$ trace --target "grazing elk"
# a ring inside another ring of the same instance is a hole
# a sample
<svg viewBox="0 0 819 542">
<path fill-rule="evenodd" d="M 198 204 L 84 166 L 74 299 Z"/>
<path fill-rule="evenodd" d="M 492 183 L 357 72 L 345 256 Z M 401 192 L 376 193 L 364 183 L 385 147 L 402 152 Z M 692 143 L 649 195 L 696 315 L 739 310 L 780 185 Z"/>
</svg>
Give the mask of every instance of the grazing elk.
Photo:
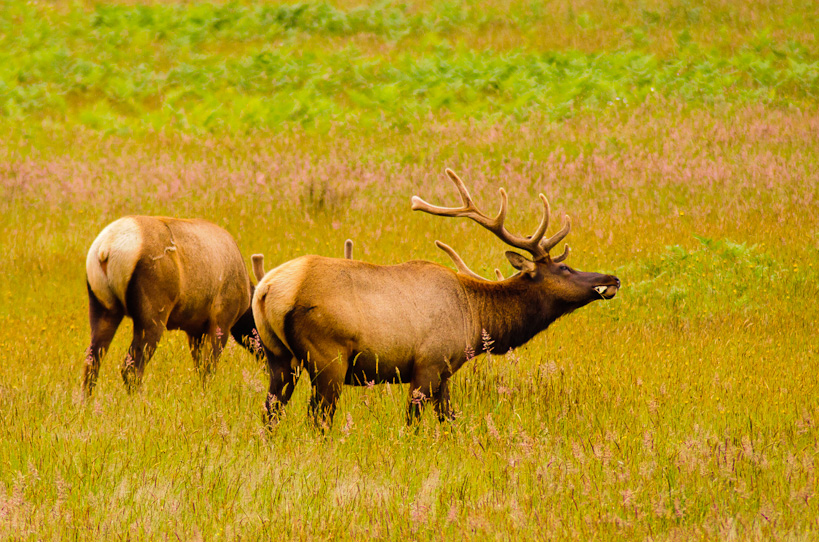
<svg viewBox="0 0 819 542">
<path fill-rule="evenodd" d="M 269 393 L 265 404 L 268 421 L 272 425 L 291 396 L 300 367 L 305 367 L 312 380 L 313 392 L 309 408 L 318 425 L 330 425 L 342 386 L 389 382 L 410 383 L 409 424 L 418 418 L 425 403 L 431 398 L 440 420 L 451 418 L 448 379 L 469 359 L 467 352 L 483 351 L 482 335 L 488 334 L 494 341 L 493 351 L 501 353 L 523 344 L 560 317 L 597 299 L 612 299 L 620 287 L 619 279 L 610 275 L 577 271 L 560 263 L 568 254 L 568 246 L 559 257 L 551 258 L 548 252 L 570 232 L 568 216 L 562 229 L 552 237 L 544 239 L 550 214 L 547 198 L 540 194 L 544 207 L 543 219 L 532 237 L 511 234 L 504 226 L 507 210 L 507 195 L 501 188 L 501 210 L 494 219 L 477 209 L 462 181 L 449 168 L 445 171 L 456 185 L 463 200 L 463 208 L 437 208 L 413 196 L 412 209 L 447 217 L 469 217 L 509 245 L 530 252 L 532 260 L 512 251 L 505 255 L 519 273 L 496 283 L 472 273 L 451 247 L 438 243 L 455 261 L 459 273 L 429 261 L 414 261 L 388 266 L 309 255 L 289 261 L 268 272 L 258 284 L 251 306 L 266 353 L 270 379 Z"/>
<path fill-rule="evenodd" d="M 146 364 L 152 356 L 165 329 L 181 329 L 187 333 L 194 363 L 203 380 L 211 371 L 228 339 L 229 331 L 240 344 L 251 350 L 255 328 L 250 302 L 253 288 L 239 249 L 233 237 L 222 228 L 205 220 L 142 216 L 128 216 L 114 221 L 102 230 L 89 249 L 86 265 L 91 340 L 84 369 L 83 388 L 88 396 L 96 385 L 101 360 L 109 346 L 123 317 L 128 315 L 133 321 L 133 339 L 122 367 L 122 377 L 129 392 L 139 386 Z M 254 268 L 262 268 L 261 256 L 253 255 Z"/>
</svg>

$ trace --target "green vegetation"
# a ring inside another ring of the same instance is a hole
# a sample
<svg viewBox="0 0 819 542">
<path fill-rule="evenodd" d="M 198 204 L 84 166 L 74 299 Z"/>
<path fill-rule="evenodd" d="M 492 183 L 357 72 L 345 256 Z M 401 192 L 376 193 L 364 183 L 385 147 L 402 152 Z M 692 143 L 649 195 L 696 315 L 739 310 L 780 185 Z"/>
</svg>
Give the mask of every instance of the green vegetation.
<svg viewBox="0 0 819 542">
<path fill-rule="evenodd" d="M 720 539 L 816 539 L 819 400 L 816 285 L 819 281 L 819 121 L 815 3 L 647 2 L 635 8 L 604 0 L 559 5 L 553 2 L 275 3 L 42 3 L 11 0 L 0 6 L 0 348 L 0 538 L 141 540 L 328 539 Z M 206 217 L 233 232 L 244 255 L 264 253 L 267 269 L 305 252 L 341 256 L 344 238 L 355 240 L 355 258 L 385 264 L 423 258 L 451 265 L 433 240 L 450 243 L 474 270 L 489 277 L 496 266 L 509 274 L 501 243 L 472 223 L 409 212 L 409 196 L 455 203 L 443 167 L 458 170 L 483 209 L 494 209 L 500 185 L 510 193 L 509 228 L 530 232 L 538 219 L 538 191 L 573 218 L 569 266 L 619 275 L 624 286 L 613 301 L 594 303 L 560 320 L 526 346 L 509 354 L 477 357 L 454 377 L 452 400 L 460 415 L 452 425 L 440 425 L 429 412 L 416 429 L 404 426 L 407 387 L 346 388 L 330 434 L 321 436 L 307 422 L 308 383 L 301 380 L 282 423 L 271 435 L 262 431 L 261 412 L 267 385 L 263 366 L 233 344 L 206 388 L 199 386 L 183 335 L 168 332 L 147 369 L 144 390 L 128 397 L 118 374 L 132 328 L 124 323 L 102 365 L 99 387 L 90 401 L 80 399 L 80 376 L 88 335 L 84 266 L 86 250 L 103 225 L 127 213 Z"/>
<path fill-rule="evenodd" d="M 13 122 L 38 120 L 129 133 L 166 129 L 240 133 L 275 129 L 286 122 L 323 126 L 333 123 L 389 124 L 402 127 L 430 114 L 463 118 L 524 120 L 534 112 L 559 120 L 578 111 L 641 103 L 654 96 L 700 104 L 743 103 L 802 104 L 815 100 L 819 86 L 819 55 L 799 40 L 776 40 L 763 28 L 729 52 L 691 38 L 696 16 L 679 30 L 674 49 L 662 57 L 644 46 L 585 52 L 570 48 L 535 50 L 522 40 L 520 48 L 501 50 L 468 47 L 457 31 L 462 25 L 491 26 L 493 15 L 477 16 L 477 7 L 469 10 L 458 4 L 444 4 L 425 12 L 411 13 L 406 4 L 386 3 L 343 11 L 326 4 L 264 5 L 223 4 L 73 7 L 66 10 L 47 6 L 13 3 L 0 27 L 0 112 Z M 522 22 L 538 4 L 515 10 L 520 33 Z"/>
</svg>

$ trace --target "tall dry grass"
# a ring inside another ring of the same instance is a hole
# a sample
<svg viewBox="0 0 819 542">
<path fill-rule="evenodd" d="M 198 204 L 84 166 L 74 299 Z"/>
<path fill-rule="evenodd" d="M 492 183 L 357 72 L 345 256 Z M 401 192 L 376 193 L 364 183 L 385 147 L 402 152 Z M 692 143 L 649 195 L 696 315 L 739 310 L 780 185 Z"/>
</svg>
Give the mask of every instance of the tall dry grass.
<svg viewBox="0 0 819 542">
<path fill-rule="evenodd" d="M 323 135 L 295 129 L 261 138 L 158 136 L 139 140 L 57 129 L 35 145 L 14 136 L 0 147 L 0 487 L 0 536 L 11 539 L 427 539 L 813 539 L 818 531 L 816 487 L 818 397 L 815 293 L 819 266 L 817 111 L 755 107 L 702 110 L 660 102 L 557 122 L 425 123 L 406 130 L 336 131 Z M 357 257 L 379 264 L 426 258 L 450 265 L 431 241 L 442 238 L 484 275 L 502 262 L 502 245 L 475 225 L 410 213 L 408 199 L 414 193 L 441 203 L 455 198 L 442 173 L 444 165 L 459 171 L 483 206 L 492 208 L 500 185 L 510 191 L 510 227 L 527 231 L 538 219 L 536 191 L 548 193 L 556 212 L 568 211 L 574 220 L 570 266 L 617 273 L 625 285 L 614 301 L 595 303 L 561 320 L 526 346 L 508 355 L 479 357 L 455 375 L 453 396 L 459 419 L 441 426 L 429 414 L 415 430 L 403 425 L 408 390 L 396 385 L 345 389 L 331 434 L 322 437 L 306 423 L 307 386 L 301 381 L 283 422 L 271 436 L 262 431 L 260 413 L 266 387 L 263 368 L 237 346 L 229 347 L 211 384 L 200 388 L 182 337 L 169 332 L 149 366 L 143 392 L 127 397 L 117 373 L 129 339 L 125 324 L 103 364 L 99 387 L 88 404 L 80 401 L 79 378 L 88 333 L 83 268 L 85 250 L 104 223 L 127 213 L 203 216 L 234 233 L 244 254 L 264 252 L 268 267 L 306 252 L 340 256 L 344 237 L 355 239 Z"/>
</svg>

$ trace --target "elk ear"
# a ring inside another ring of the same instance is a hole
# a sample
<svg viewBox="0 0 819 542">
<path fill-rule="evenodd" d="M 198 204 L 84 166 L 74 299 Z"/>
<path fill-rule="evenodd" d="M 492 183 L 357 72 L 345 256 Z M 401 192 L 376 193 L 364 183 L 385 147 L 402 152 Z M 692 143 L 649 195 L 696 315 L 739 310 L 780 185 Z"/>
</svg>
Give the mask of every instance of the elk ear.
<svg viewBox="0 0 819 542">
<path fill-rule="evenodd" d="M 522 273 L 534 277 L 536 273 L 536 266 L 534 262 L 519 254 L 508 250 L 505 254 L 511 265 Z"/>
</svg>

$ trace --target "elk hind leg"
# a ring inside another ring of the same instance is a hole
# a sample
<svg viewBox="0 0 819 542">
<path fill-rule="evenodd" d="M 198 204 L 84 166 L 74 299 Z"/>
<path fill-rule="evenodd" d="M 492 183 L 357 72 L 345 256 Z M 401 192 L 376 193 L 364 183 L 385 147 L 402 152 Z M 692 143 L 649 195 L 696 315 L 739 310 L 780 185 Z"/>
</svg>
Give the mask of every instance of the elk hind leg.
<svg viewBox="0 0 819 542">
<path fill-rule="evenodd" d="M 278 422 L 285 407 L 289 401 L 297 383 L 299 375 L 292 363 L 293 358 L 292 353 L 282 347 L 271 349 L 264 347 L 269 377 L 269 388 L 265 403 L 265 423 L 268 428 L 274 427 Z"/>
<path fill-rule="evenodd" d="M 343 377 L 339 378 L 330 376 L 320 375 L 313 380 L 313 390 L 309 407 L 310 414 L 316 427 L 325 432 L 330 430 L 343 383 Z"/>
<path fill-rule="evenodd" d="M 122 377 L 128 393 L 134 393 L 141 385 L 145 366 L 154 353 L 165 328 L 164 322 L 153 321 L 146 325 L 134 320 L 133 339 L 121 370 Z"/>
<path fill-rule="evenodd" d="M 309 408 L 310 414 L 316 426 L 323 431 L 328 431 L 331 427 L 338 400 L 345 380 L 348 364 L 340 348 L 331 345 L 325 348 L 319 347 L 309 348 L 305 357 L 312 381 L 312 393 Z"/>
<path fill-rule="evenodd" d="M 117 330 L 123 318 L 123 312 L 120 308 L 106 309 L 89 289 L 89 316 L 91 331 L 91 341 L 86 353 L 83 375 L 83 390 L 86 396 L 90 396 L 97 382 L 101 361 L 110 345 Z"/>
</svg>

